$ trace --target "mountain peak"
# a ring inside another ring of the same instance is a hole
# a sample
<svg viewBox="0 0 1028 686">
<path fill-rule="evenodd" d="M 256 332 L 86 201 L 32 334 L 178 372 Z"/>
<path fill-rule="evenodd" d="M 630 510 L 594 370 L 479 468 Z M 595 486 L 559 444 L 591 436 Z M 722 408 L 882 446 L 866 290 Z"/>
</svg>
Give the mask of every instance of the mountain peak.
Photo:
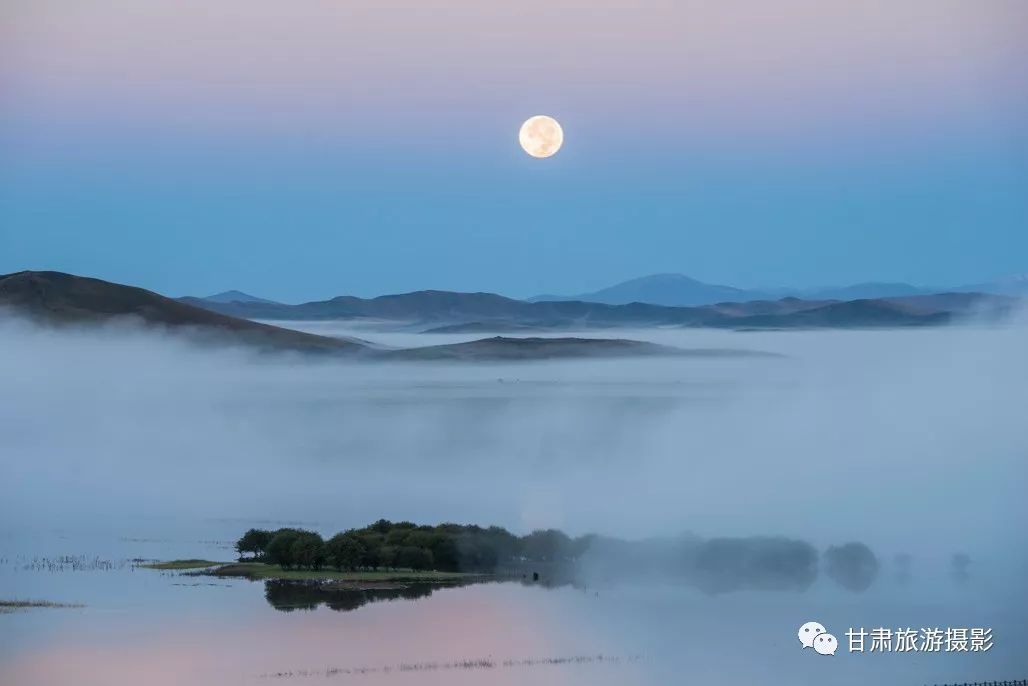
<svg viewBox="0 0 1028 686">
<path fill-rule="evenodd" d="M 734 300 L 752 300 L 764 297 L 764 293 L 752 292 L 728 286 L 705 283 L 680 273 L 660 273 L 632 279 L 598 291 L 572 296 L 537 296 L 530 301 L 564 301 L 573 300 L 615 305 L 628 304 L 636 302 L 667 306 L 698 306 Z"/>
<path fill-rule="evenodd" d="M 238 290 L 228 290 L 201 298 L 209 302 L 224 303 L 238 302 L 249 303 L 275 303 L 273 301 L 248 294 Z"/>
<path fill-rule="evenodd" d="M 701 284 L 702 282 L 687 275 L 680 273 L 660 273 L 634 278 L 621 283 L 620 285 L 646 283 L 661 283 L 665 284 L 674 283 L 678 283 Z"/>
</svg>

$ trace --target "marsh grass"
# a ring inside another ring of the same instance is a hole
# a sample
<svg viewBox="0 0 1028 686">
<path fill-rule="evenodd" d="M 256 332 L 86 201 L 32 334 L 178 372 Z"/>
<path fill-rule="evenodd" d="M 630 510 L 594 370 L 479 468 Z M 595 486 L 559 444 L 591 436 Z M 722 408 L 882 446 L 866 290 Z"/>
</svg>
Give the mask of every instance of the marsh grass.
<svg viewBox="0 0 1028 686">
<path fill-rule="evenodd" d="M 75 555 L 61 555 L 54 557 L 13 558 L 7 563 L 26 571 L 50 573 L 73 572 L 98 572 L 116 571 L 129 568 L 135 564 L 133 560 L 117 560 L 102 558 L 97 556 Z"/>
<path fill-rule="evenodd" d="M 80 604 L 40 600 L 4 600 L 0 599 L 0 614 L 35 608 L 81 608 L 85 606 Z"/>
<path fill-rule="evenodd" d="M 324 669 L 300 669 L 261 674 L 262 678 L 279 678 L 328 677 L 350 675 L 386 674 L 393 672 L 421 672 L 485 670 L 558 666 L 600 664 L 616 664 L 636 662 L 642 658 L 637 655 L 624 657 L 597 654 L 585 655 L 500 660 L 491 657 L 459 659 L 451 662 L 432 662 L 402 663 L 392 666 L 371 667 L 367 666 L 351 667 L 331 667 Z"/>
</svg>

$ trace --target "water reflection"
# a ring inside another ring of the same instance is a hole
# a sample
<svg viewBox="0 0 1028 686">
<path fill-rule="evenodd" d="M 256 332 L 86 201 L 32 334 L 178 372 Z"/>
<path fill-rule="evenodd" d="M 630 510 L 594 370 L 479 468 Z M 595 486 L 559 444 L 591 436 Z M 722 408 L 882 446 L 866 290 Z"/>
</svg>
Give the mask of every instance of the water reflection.
<svg viewBox="0 0 1028 686">
<path fill-rule="evenodd" d="M 424 583 L 420 582 L 396 584 L 384 582 L 355 585 L 351 583 L 284 580 L 265 580 L 265 600 L 275 609 L 284 612 L 290 612 L 298 610 L 314 611 L 323 605 L 331 610 L 344 612 L 356 610 L 370 603 L 397 600 L 415 600 L 425 598 L 442 589 L 453 589 L 482 584 L 515 583 L 525 586 L 534 586 L 553 589 L 567 586 L 587 591 L 585 587 L 566 580 L 557 581 L 527 577 L 519 579 L 475 580 Z"/>
<path fill-rule="evenodd" d="M 445 585 L 423 583 L 403 585 L 385 585 L 377 587 L 354 588 L 338 584 L 281 580 L 267 580 L 265 584 L 265 598 L 269 604 L 277 610 L 285 612 L 300 610 L 312 611 L 323 605 L 335 611 L 351 611 L 373 602 L 387 601 L 401 599 L 413 600 L 428 597 L 441 588 L 458 586 L 467 584 L 449 584 Z"/>
<path fill-rule="evenodd" d="M 45 620 L 49 633 L 14 653 L 0 654 L 0 684 L 106 686 L 122 684 L 221 686 L 279 683 L 357 683 L 381 686 L 522 686 L 612 686 L 679 683 L 726 686 L 778 683 L 865 686 L 870 683 L 949 683 L 1023 675 L 1025 630 L 1021 613 L 969 594 L 962 602 L 935 606 L 916 587 L 901 596 L 871 590 L 854 604 L 829 586 L 806 593 L 751 593 L 711 596 L 698 591 L 656 584 L 582 589 L 548 589 L 532 583 L 488 583 L 443 588 L 423 585 L 338 593 L 298 583 L 265 582 L 265 601 L 256 582 L 239 581 L 224 589 L 178 588 L 170 577 L 117 571 L 119 594 L 135 586 L 146 593 L 126 611 L 113 611 L 115 601 L 98 599 L 83 609 L 0 617 L 0 633 L 13 637 L 30 628 L 35 619 Z M 840 634 L 849 626 L 952 625 L 993 627 L 997 646 L 985 654 L 815 656 L 796 644 L 796 623 L 813 617 Z"/>
</svg>

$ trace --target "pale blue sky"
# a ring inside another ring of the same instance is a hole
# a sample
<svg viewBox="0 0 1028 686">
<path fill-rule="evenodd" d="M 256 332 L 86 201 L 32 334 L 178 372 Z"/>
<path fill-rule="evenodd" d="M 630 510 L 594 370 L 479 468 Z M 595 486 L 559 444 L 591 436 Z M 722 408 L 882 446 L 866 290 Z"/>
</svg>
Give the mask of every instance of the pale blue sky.
<svg viewBox="0 0 1028 686">
<path fill-rule="evenodd" d="M 128 16 L 111 0 L 15 4 L 0 47 L 0 274 L 21 269 L 57 269 L 145 286 L 171 295 L 202 294 L 234 288 L 289 301 L 434 288 L 494 291 L 514 296 L 588 291 L 650 272 L 682 272 L 703 280 L 741 286 L 817 286 L 869 280 L 902 280 L 925 285 L 955 285 L 1028 270 L 1028 5 L 1012 2 L 863 3 L 860 8 L 783 1 L 775 15 L 699 2 L 644 3 L 618 21 L 617 3 L 541 4 L 538 12 L 574 11 L 575 22 L 540 34 L 525 17 L 489 11 L 463 0 L 437 3 L 454 21 L 414 16 L 389 2 L 339 17 L 331 2 L 292 6 L 258 2 L 239 28 L 234 17 L 203 14 L 201 4 L 155 0 Z M 566 146 L 551 160 L 533 160 L 516 148 L 516 128 L 525 117 L 541 112 L 555 115 L 565 127 Z"/>
</svg>

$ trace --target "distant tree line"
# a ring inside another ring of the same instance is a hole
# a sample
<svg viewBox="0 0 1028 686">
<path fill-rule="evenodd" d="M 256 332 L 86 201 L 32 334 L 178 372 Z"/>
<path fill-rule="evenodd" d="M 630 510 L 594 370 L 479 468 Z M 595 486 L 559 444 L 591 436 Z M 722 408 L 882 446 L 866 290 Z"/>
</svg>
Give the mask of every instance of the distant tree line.
<svg viewBox="0 0 1028 686">
<path fill-rule="evenodd" d="M 489 573 L 504 565 L 519 561 L 559 563 L 574 560 L 588 548 L 590 536 L 573 539 L 560 531 L 552 529 L 535 531 L 521 538 L 502 528 L 446 523 L 433 526 L 402 522 L 392 522 L 382 519 L 366 527 L 340 532 L 325 541 L 317 532 L 294 528 L 283 528 L 276 530 L 249 529 L 235 545 L 241 560 L 251 560 L 280 565 L 284 569 L 294 568 L 315 570 L 328 567 L 343 571 L 385 569 L 436 570 L 440 571 Z"/>
<path fill-rule="evenodd" d="M 537 530 L 520 538 L 503 528 L 447 523 L 430 526 L 382 519 L 368 526 L 338 533 L 325 541 L 318 533 L 293 527 L 275 530 L 249 529 L 235 545 L 242 561 L 252 560 L 278 565 L 284 569 L 397 570 L 491 573 L 499 571 L 532 576 L 548 584 L 581 581 L 599 582 L 651 576 L 671 576 L 710 594 L 750 590 L 804 591 L 822 574 L 842 588 L 859 594 L 872 586 L 881 572 L 880 560 L 868 546 L 857 541 L 829 547 L 821 554 L 807 541 L 778 537 L 701 538 L 690 536 L 633 541 L 590 535 L 573 538 L 556 529 Z M 954 580 L 964 584 L 969 578 L 970 557 L 962 553 L 952 556 L 951 571 Z M 901 554 L 896 564 L 902 580 L 910 577 L 910 555 Z"/>
</svg>

